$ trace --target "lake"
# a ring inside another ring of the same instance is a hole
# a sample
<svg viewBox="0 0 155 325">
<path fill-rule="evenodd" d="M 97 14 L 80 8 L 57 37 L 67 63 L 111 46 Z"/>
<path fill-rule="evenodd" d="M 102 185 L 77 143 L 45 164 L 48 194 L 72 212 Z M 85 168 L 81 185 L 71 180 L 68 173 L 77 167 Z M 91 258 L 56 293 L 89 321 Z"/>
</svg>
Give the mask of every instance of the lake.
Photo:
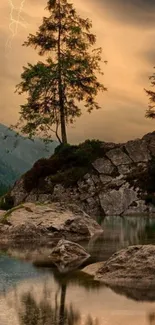
<svg viewBox="0 0 155 325">
<path fill-rule="evenodd" d="M 0 325 L 151 325 L 155 324 L 155 293 L 145 290 L 138 292 L 134 290 L 130 291 L 113 290 L 94 280 L 90 277 L 79 270 L 66 274 L 61 274 L 54 269 L 46 268 L 35 268 L 32 264 L 14 259 L 2 254 L 0 257 Z M 155 219 L 138 217 L 106 217 L 102 224 L 105 232 L 99 237 L 93 238 L 87 243 L 81 243 L 91 254 L 90 262 L 103 261 L 107 259 L 116 251 L 129 245 L 144 244 L 155 244 Z"/>
</svg>

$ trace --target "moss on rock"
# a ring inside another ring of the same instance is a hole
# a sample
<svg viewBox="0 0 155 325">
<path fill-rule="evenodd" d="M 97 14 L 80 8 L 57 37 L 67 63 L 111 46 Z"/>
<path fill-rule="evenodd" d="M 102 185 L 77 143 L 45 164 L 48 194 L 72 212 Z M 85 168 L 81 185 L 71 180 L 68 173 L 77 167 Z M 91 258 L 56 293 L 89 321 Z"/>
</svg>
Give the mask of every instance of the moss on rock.
<svg viewBox="0 0 155 325">
<path fill-rule="evenodd" d="M 0 222 L 1 223 L 5 224 L 6 223 L 7 223 L 8 218 L 11 214 L 13 212 L 22 208 L 27 208 L 25 207 L 21 204 L 21 205 L 14 207 L 8 210 L 3 216 Z"/>
</svg>

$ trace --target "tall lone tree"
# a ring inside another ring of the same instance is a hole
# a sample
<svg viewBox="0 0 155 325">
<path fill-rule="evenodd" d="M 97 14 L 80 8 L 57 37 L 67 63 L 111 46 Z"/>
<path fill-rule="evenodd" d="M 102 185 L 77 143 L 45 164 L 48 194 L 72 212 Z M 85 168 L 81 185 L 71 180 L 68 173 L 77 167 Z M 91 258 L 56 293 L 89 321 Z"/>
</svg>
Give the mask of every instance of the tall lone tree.
<svg viewBox="0 0 155 325">
<path fill-rule="evenodd" d="M 145 91 L 149 97 L 149 105 L 147 110 L 146 111 L 146 117 L 149 118 L 153 118 L 151 119 L 155 118 L 155 91 L 151 90 L 146 90 L 145 88 Z M 152 88 L 155 87 L 155 73 L 153 73 L 153 75 L 149 77 L 149 78 L 151 82 L 151 86 Z"/>
<path fill-rule="evenodd" d="M 82 114 L 80 102 L 84 104 L 88 112 L 100 108 L 95 99 L 99 91 L 105 91 L 106 89 L 102 83 L 98 79 L 98 74 L 103 74 L 101 70 L 100 65 L 102 50 L 101 48 L 93 49 L 96 42 L 96 36 L 91 33 L 92 24 L 90 20 L 81 18 L 77 13 L 72 4 L 65 0 L 49 0 L 47 4 L 47 8 L 50 14 L 49 17 L 44 17 L 42 24 L 35 35 L 29 34 L 27 41 L 22 45 L 27 46 L 32 46 L 37 49 L 40 56 L 45 56 L 44 62 L 39 61 L 34 65 L 28 63 L 28 67 L 23 67 L 23 72 L 21 75 L 21 82 L 16 86 L 16 90 L 19 94 L 26 93 L 27 97 L 26 104 L 20 106 L 20 119 L 16 126 L 24 133 L 31 137 L 40 132 L 49 137 L 55 126 L 54 132 L 61 143 L 67 143 L 66 125 L 74 122 L 75 118 Z M 61 128 L 61 136 L 59 136 L 58 131 L 59 125 Z"/>
</svg>

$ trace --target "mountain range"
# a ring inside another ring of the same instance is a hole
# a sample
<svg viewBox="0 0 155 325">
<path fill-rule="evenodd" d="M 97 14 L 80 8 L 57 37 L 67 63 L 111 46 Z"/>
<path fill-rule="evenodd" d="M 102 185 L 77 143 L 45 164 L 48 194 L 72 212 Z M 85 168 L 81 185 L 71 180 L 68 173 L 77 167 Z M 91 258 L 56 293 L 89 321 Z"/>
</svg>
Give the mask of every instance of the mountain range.
<svg viewBox="0 0 155 325">
<path fill-rule="evenodd" d="M 7 187 L 11 186 L 17 180 L 20 175 L 24 173 L 31 168 L 35 161 L 41 158 L 46 158 L 52 155 L 55 149 L 58 144 L 56 141 L 50 142 L 45 144 L 44 140 L 37 138 L 33 140 L 33 141 L 27 138 L 22 136 L 11 130 L 6 126 L 0 123 L 0 188 Z"/>
</svg>

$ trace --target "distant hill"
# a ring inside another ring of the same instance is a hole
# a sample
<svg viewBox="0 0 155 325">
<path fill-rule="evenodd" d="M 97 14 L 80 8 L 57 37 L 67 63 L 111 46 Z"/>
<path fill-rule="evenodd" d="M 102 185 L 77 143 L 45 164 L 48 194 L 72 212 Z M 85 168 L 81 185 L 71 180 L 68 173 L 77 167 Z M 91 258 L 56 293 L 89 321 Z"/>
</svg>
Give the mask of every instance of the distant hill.
<svg viewBox="0 0 155 325">
<path fill-rule="evenodd" d="M 22 136 L 17 136 L 16 132 L 13 131 L 4 125 L 0 124 L 0 195 L 1 193 L 1 187 L 9 186 L 13 184 L 20 175 L 24 173 L 31 168 L 35 161 L 43 157 L 48 157 L 52 155 L 55 149 L 58 144 L 56 141 L 46 144 L 41 139 L 37 138 L 33 141 Z"/>
</svg>

